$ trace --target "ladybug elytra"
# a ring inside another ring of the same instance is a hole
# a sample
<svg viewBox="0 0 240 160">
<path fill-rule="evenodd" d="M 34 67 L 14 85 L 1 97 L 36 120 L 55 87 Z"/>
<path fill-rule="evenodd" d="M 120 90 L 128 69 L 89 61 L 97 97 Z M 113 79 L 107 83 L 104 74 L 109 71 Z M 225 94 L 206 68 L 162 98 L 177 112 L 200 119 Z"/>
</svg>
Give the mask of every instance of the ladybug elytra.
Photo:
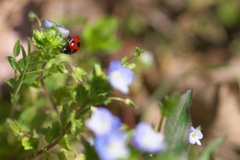
<svg viewBox="0 0 240 160">
<path fill-rule="evenodd" d="M 71 54 L 69 55 L 73 54 L 79 50 L 81 46 L 81 42 L 78 36 L 76 34 L 72 39 L 69 35 L 68 37 L 68 41 L 65 48 L 63 49 L 58 50 L 62 53 L 69 54 Z"/>
</svg>

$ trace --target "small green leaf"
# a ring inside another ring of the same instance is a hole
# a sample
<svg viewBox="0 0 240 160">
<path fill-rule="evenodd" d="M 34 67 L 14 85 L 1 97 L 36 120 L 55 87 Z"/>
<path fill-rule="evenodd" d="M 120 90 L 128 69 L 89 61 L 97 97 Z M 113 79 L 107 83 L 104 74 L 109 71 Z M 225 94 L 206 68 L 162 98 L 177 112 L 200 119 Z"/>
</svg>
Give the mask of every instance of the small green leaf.
<svg viewBox="0 0 240 160">
<path fill-rule="evenodd" d="M 29 66 L 34 66 L 34 65 L 46 63 L 48 61 L 43 60 L 41 61 L 39 61 L 31 62 L 27 65 Z"/>
<path fill-rule="evenodd" d="M 68 108 L 64 106 L 62 106 L 61 109 L 60 118 L 62 131 L 67 125 L 68 112 Z"/>
<path fill-rule="evenodd" d="M 127 56 L 124 57 L 124 59 L 123 57 L 121 61 L 122 65 L 126 63 L 127 61 Z"/>
<path fill-rule="evenodd" d="M 48 128 L 44 130 L 40 131 L 42 132 L 40 133 L 45 135 L 45 140 L 49 143 L 51 143 L 49 142 L 57 138 L 61 133 L 61 127 L 59 121 L 56 121 L 52 123 L 52 128 L 48 126 Z"/>
<path fill-rule="evenodd" d="M 68 160 L 67 151 L 66 150 L 62 148 L 59 153 L 59 156 L 58 156 L 60 160 Z"/>
<path fill-rule="evenodd" d="M 76 152 L 74 149 L 71 149 L 66 138 L 64 137 L 62 137 L 59 142 L 59 145 L 65 149 L 69 151 Z"/>
<path fill-rule="evenodd" d="M 49 160 L 50 156 L 48 152 L 47 154 L 47 149 L 46 148 L 42 148 L 44 155 L 45 160 Z"/>
<path fill-rule="evenodd" d="M 25 50 L 21 44 L 21 47 L 23 58 L 24 65 L 26 65 L 26 54 Z"/>
<path fill-rule="evenodd" d="M 80 81 L 82 81 L 82 75 L 86 75 L 88 73 L 81 68 L 79 67 L 73 67 L 72 74 L 74 77 L 75 78 Z"/>
<path fill-rule="evenodd" d="M 134 57 L 139 57 L 143 52 L 144 54 L 144 50 L 140 50 L 137 46 L 136 49 L 136 50 L 134 54 Z"/>
<path fill-rule="evenodd" d="M 42 34 L 37 30 L 34 30 L 33 33 L 34 37 L 39 40 L 42 38 Z"/>
<path fill-rule="evenodd" d="M 35 143 L 33 139 L 34 138 L 28 137 L 24 137 L 22 140 L 22 145 L 24 148 L 24 150 L 29 150 L 34 149 Z"/>
<path fill-rule="evenodd" d="M 38 115 L 31 121 L 31 123 L 29 125 L 30 128 L 33 129 L 37 127 L 42 124 L 45 120 L 47 116 L 47 114 L 43 113 Z"/>
<path fill-rule="evenodd" d="M 74 109 L 70 115 L 70 119 L 72 124 L 71 129 L 72 130 L 70 130 L 72 134 L 76 135 L 80 133 L 81 132 L 80 129 L 82 125 L 81 119 L 75 119 L 76 115 L 76 111 Z"/>
<path fill-rule="evenodd" d="M 204 149 L 203 153 L 201 154 L 198 160 L 210 160 L 212 159 L 212 155 L 218 146 L 225 140 L 226 136 L 222 136 L 217 138 L 209 145 L 208 146 L 208 147 Z"/>
<path fill-rule="evenodd" d="M 75 98 L 78 105 L 79 106 L 81 107 L 87 100 L 88 98 L 88 92 L 85 87 L 81 84 L 79 84 L 76 89 L 76 97 Z"/>
<path fill-rule="evenodd" d="M 67 73 L 67 70 L 66 70 L 64 65 L 62 63 L 58 63 L 60 64 L 57 64 L 56 68 L 57 68 L 59 72 L 63 74 Z"/>
<path fill-rule="evenodd" d="M 97 154 L 94 149 L 93 146 L 92 146 L 83 138 L 82 137 L 82 142 L 84 146 L 85 150 L 86 154 L 85 152 L 86 158 L 86 160 L 97 160 L 98 158 Z"/>
<path fill-rule="evenodd" d="M 132 70 L 133 69 L 137 66 L 136 65 L 135 63 L 131 63 L 127 65 L 128 68 Z"/>
<path fill-rule="evenodd" d="M 21 68 L 24 68 L 25 67 L 24 60 L 22 57 L 18 62 L 17 62 Z"/>
<path fill-rule="evenodd" d="M 180 95 L 178 92 L 175 92 L 171 94 L 169 98 L 167 95 L 164 99 L 163 104 L 160 106 L 162 115 L 164 117 L 170 115 L 172 113 L 174 113 L 177 108 L 176 107 L 178 104 L 181 96 Z"/>
<path fill-rule="evenodd" d="M 43 70 L 45 69 L 35 69 L 37 70 L 32 70 L 27 72 L 26 75 L 38 74 L 45 71 Z"/>
<path fill-rule="evenodd" d="M 76 119 L 82 118 L 82 117 L 88 113 L 90 113 L 91 109 L 91 107 L 86 107 L 88 108 L 84 108 L 77 117 Z"/>
<path fill-rule="evenodd" d="M 28 75 L 24 77 L 23 84 L 32 84 L 34 81 L 39 75 Z"/>
<path fill-rule="evenodd" d="M 11 78 L 7 80 L 6 83 L 9 84 L 13 89 L 16 83 L 15 79 L 13 78 Z"/>
<path fill-rule="evenodd" d="M 37 108 L 33 107 L 29 107 L 27 108 L 21 112 L 21 113 L 18 119 L 18 122 L 21 124 L 29 123 L 34 117 L 37 111 Z"/>
<path fill-rule="evenodd" d="M 10 126 L 10 127 L 15 135 L 19 135 L 19 134 L 22 130 L 17 121 L 15 120 L 13 120 L 9 118 L 8 117 L 6 121 Z"/>
<path fill-rule="evenodd" d="M 7 56 L 6 58 L 9 62 L 13 69 L 17 69 L 21 74 L 22 72 L 21 67 L 19 65 L 16 61 L 16 59 L 10 56 Z"/>
<path fill-rule="evenodd" d="M 190 106 L 192 97 L 192 89 L 190 89 L 182 95 L 180 100 L 174 113 L 170 114 L 167 121 L 165 130 L 166 140 L 167 144 L 168 142 L 168 148 L 166 152 L 170 154 L 170 155 L 179 156 L 183 158 L 186 158 L 187 152 L 186 154 L 188 144 L 188 140 L 190 125 L 189 111 L 188 108 Z"/>
<path fill-rule="evenodd" d="M 31 52 L 31 41 L 29 37 L 28 38 L 28 56 Z"/>
<path fill-rule="evenodd" d="M 16 58 L 20 53 L 20 43 L 18 39 L 14 46 L 13 53 Z"/>
</svg>

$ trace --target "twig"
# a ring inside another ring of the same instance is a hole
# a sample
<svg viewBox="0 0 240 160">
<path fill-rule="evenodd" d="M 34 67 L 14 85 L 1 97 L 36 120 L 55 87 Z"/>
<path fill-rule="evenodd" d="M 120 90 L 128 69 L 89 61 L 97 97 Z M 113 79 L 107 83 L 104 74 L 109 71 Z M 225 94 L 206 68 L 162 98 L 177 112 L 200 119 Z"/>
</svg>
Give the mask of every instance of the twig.
<svg viewBox="0 0 240 160">
<path fill-rule="evenodd" d="M 60 139 L 66 134 L 71 127 L 72 125 L 71 121 L 70 120 L 67 125 L 64 129 L 61 134 L 53 143 L 49 143 L 45 148 L 44 146 L 44 149 L 48 150 L 55 146 L 55 145 L 59 143 Z M 25 159 L 32 159 L 38 156 L 43 153 L 43 150 L 41 149 L 37 151 L 36 155 L 33 155 L 33 154 L 24 158 Z M 77 112 L 75 118 L 76 118 L 87 105 L 89 101 L 89 98 Z"/>
<path fill-rule="evenodd" d="M 56 103 L 53 98 L 49 93 L 46 87 L 45 88 L 44 79 L 44 73 L 43 71 L 40 75 L 40 81 L 44 92 L 49 101 L 50 101 L 51 105 L 56 112 L 58 113 L 57 107 Z M 46 63 L 44 63 L 42 67 L 42 69 L 45 69 Z"/>
</svg>

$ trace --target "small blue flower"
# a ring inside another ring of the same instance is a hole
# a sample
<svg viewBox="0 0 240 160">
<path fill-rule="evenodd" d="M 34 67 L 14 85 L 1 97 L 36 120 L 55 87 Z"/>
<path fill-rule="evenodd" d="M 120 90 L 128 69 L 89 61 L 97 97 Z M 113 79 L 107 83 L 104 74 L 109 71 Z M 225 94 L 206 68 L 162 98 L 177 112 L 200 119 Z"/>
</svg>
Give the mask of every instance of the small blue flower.
<svg viewBox="0 0 240 160">
<path fill-rule="evenodd" d="M 135 128 L 135 133 L 131 139 L 133 146 L 142 151 L 147 153 L 156 154 L 165 150 L 167 146 L 166 141 L 165 143 L 165 138 L 163 134 L 159 132 L 155 132 L 153 129 L 149 124 L 145 122 L 140 122 Z"/>
<path fill-rule="evenodd" d="M 122 123 L 120 118 L 113 115 L 112 114 L 110 111 L 105 108 L 100 107 L 95 111 L 94 111 L 91 117 L 91 118 L 86 120 L 86 125 L 89 129 L 93 131 L 93 132 L 96 136 L 100 136 L 105 135 L 116 129 L 117 129 L 121 126 L 121 122 Z"/>
<path fill-rule="evenodd" d="M 68 37 L 68 36 L 70 32 L 66 27 L 59 25 L 58 25 L 54 22 L 46 19 L 42 21 L 41 24 L 41 28 L 44 29 L 49 29 L 53 27 L 54 26 L 55 26 L 57 31 L 62 35 L 63 35 L 63 38 Z"/>
<path fill-rule="evenodd" d="M 126 136 L 123 132 L 117 131 L 115 131 L 107 135 L 96 137 L 94 144 L 94 147 L 100 159 L 101 160 L 112 160 L 123 159 L 129 157 L 130 153 L 128 148 L 127 145 L 127 140 Z"/>
<path fill-rule="evenodd" d="M 122 66 L 121 62 L 118 60 L 113 60 L 110 65 L 108 73 L 109 78 L 109 82 L 111 86 L 115 89 L 117 89 L 121 91 L 122 93 L 126 94 L 130 91 L 129 90 L 128 86 L 133 83 L 134 79 L 134 74 L 132 70 L 127 67 Z"/>
<path fill-rule="evenodd" d="M 193 144 L 198 143 L 196 144 L 201 145 L 201 143 L 199 139 L 202 139 L 203 138 L 203 134 L 199 130 L 194 128 L 194 127 L 191 126 L 189 133 L 189 143 Z"/>
</svg>

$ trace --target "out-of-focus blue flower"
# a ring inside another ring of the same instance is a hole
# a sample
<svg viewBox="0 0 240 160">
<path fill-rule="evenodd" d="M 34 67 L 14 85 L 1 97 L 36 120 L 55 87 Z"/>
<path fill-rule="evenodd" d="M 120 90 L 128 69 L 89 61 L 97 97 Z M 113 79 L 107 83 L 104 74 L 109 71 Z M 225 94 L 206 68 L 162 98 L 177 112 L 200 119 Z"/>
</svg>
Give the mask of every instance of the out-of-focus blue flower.
<svg viewBox="0 0 240 160">
<path fill-rule="evenodd" d="M 132 70 L 127 67 L 122 66 L 121 62 L 118 60 L 113 60 L 110 65 L 108 73 L 109 78 L 109 82 L 111 86 L 115 89 L 117 89 L 121 91 L 122 93 L 126 94 L 130 91 L 129 90 L 128 86 L 133 83 L 134 79 L 134 74 Z"/>
<path fill-rule="evenodd" d="M 63 35 L 63 39 L 64 38 L 68 36 L 70 32 L 66 27 L 59 25 L 58 26 L 55 22 L 45 19 L 47 20 L 43 20 L 41 23 L 41 28 L 44 29 L 49 29 L 53 27 L 53 24 L 55 26 L 57 31 L 62 35 Z"/>
<path fill-rule="evenodd" d="M 127 139 L 124 133 L 119 131 L 115 131 L 107 135 L 96 137 L 94 144 L 94 147 L 100 159 L 101 160 L 115 160 L 120 159 L 127 158 L 130 154 L 129 150 L 127 146 Z"/>
<path fill-rule="evenodd" d="M 155 154 L 163 151 L 166 149 L 167 145 L 165 141 L 165 138 L 163 134 L 159 132 L 155 132 L 152 127 L 148 123 L 144 122 L 140 122 L 135 128 L 135 133 L 131 139 L 133 146 L 142 151 L 148 153 Z"/>
<path fill-rule="evenodd" d="M 203 138 L 203 134 L 199 130 L 194 128 L 194 127 L 191 126 L 189 133 L 189 143 L 193 144 L 198 143 L 196 144 L 201 145 L 201 143 L 199 139 L 202 139 Z"/>
<path fill-rule="evenodd" d="M 121 125 L 121 120 L 120 118 L 113 115 L 112 114 L 110 111 L 105 108 L 100 107 L 95 111 L 94 111 L 91 117 L 91 118 L 86 120 L 86 125 L 89 129 L 93 131 L 93 132 L 96 136 L 100 136 L 105 135 L 109 133 L 114 130 L 118 129 Z"/>
</svg>

